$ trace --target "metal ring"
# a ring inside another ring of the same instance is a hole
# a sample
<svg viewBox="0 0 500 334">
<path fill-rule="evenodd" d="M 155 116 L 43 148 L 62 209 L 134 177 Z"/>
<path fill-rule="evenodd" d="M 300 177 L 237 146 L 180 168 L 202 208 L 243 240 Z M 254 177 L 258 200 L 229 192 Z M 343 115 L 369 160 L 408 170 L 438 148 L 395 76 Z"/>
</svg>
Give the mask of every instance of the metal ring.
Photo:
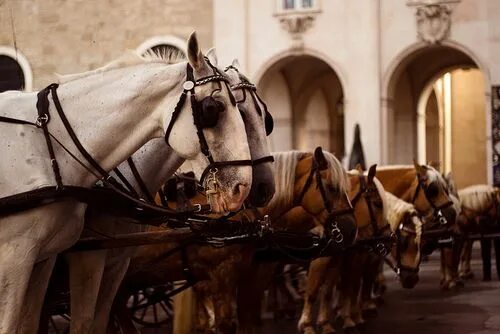
<svg viewBox="0 0 500 334">
<path fill-rule="evenodd" d="M 440 216 L 439 218 L 439 222 L 441 225 L 445 225 L 447 224 L 447 220 L 444 216 Z"/>
<path fill-rule="evenodd" d="M 49 117 L 47 114 L 43 114 L 45 115 L 38 116 L 35 123 L 36 123 L 37 126 L 40 127 L 48 123 Z"/>
<path fill-rule="evenodd" d="M 343 235 L 340 231 L 336 233 L 334 237 L 334 241 L 338 244 L 342 243 L 344 239 Z"/>
</svg>

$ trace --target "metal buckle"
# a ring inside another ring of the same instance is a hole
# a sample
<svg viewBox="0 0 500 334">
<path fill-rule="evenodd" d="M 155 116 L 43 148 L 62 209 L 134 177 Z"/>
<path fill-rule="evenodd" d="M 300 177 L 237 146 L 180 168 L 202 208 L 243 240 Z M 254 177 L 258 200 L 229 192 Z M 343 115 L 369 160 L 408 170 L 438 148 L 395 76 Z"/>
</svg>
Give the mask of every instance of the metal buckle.
<svg viewBox="0 0 500 334">
<path fill-rule="evenodd" d="M 375 249 L 377 253 L 378 254 L 382 256 L 386 256 L 388 253 L 388 249 L 385 245 L 384 243 L 380 242 L 378 244 L 377 242 Z"/>
<path fill-rule="evenodd" d="M 197 213 L 202 211 L 202 205 L 198 203 L 196 204 L 194 204 L 193 207 L 193 212 L 196 212 Z"/>
<path fill-rule="evenodd" d="M 217 194 L 219 192 L 218 187 L 219 183 L 216 176 L 218 170 L 219 169 L 215 168 L 214 169 L 210 169 L 208 179 L 207 177 L 205 190 L 207 197 Z"/>
<path fill-rule="evenodd" d="M 331 233 L 333 240 L 338 244 L 342 243 L 344 239 L 343 235 L 341 231 L 338 226 L 338 224 L 335 220 L 332 224 Z"/>
<path fill-rule="evenodd" d="M 49 120 L 49 116 L 48 114 L 44 114 L 39 116 L 38 116 L 35 123 L 37 127 L 41 127 L 47 124 Z"/>
</svg>

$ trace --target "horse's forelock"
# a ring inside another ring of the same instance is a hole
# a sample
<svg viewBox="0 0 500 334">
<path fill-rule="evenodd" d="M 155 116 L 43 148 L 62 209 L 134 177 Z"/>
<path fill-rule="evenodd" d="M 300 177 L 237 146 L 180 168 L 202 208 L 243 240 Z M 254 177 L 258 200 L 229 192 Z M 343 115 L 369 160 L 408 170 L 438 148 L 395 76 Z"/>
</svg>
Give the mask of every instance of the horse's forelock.
<svg viewBox="0 0 500 334">
<path fill-rule="evenodd" d="M 336 185 L 341 193 L 347 193 L 350 188 L 350 181 L 348 177 L 347 173 L 340 162 L 335 156 L 335 155 L 327 151 L 323 151 L 324 155 L 328 162 L 331 172 L 331 177 L 330 182 L 334 185 Z"/>
<path fill-rule="evenodd" d="M 385 195 L 387 203 L 387 218 L 391 227 L 391 230 L 394 231 L 398 228 L 399 225 L 406 215 L 412 214 L 416 214 L 417 212 L 415 208 L 412 204 L 406 202 L 400 199 L 394 195 L 386 191 Z"/>
</svg>

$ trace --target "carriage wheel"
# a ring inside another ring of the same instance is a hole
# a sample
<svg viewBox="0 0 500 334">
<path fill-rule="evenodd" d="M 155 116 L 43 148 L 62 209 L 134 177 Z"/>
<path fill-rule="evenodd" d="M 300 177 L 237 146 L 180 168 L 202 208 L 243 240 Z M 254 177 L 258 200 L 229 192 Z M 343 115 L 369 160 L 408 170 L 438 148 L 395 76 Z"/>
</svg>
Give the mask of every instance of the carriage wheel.
<svg viewBox="0 0 500 334">
<path fill-rule="evenodd" d="M 131 295 L 128 301 L 127 306 L 132 316 L 132 320 L 138 324 L 145 327 L 163 327 L 168 324 L 170 328 L 173 321 L 173 302 L 169 294 L 173 289 L 173 283 L 167 283 L 169 284 L 154 286 L 139 290 Z"/>
</svg>

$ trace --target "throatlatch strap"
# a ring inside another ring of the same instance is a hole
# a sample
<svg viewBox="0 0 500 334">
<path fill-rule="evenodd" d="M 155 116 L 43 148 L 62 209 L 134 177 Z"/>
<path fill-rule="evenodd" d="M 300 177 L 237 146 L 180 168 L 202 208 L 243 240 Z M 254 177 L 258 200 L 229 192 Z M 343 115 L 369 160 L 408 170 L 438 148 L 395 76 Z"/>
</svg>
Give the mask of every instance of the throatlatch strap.
<svg viewBox="0 0 500 334">
<path fill-rule="evenodd" d="M 40 91 L 37 95 L 37 101 L 36 105 L 38 113 L 38 117 L 36 123 L 36 127 L 42 128 L 43 132 L 45 138 L 54 175 L 58 190 L 63 188 L 62 178 L 61 178 L 59 166 L 56 159 L 52 143 L 48 129 L 47 125 L 50 120 L 49 107 L 48 94 L 53 88 L 54 92 L 58 85 L 56 84 L 51 84 L 46 88 Z"/>
</svg>

